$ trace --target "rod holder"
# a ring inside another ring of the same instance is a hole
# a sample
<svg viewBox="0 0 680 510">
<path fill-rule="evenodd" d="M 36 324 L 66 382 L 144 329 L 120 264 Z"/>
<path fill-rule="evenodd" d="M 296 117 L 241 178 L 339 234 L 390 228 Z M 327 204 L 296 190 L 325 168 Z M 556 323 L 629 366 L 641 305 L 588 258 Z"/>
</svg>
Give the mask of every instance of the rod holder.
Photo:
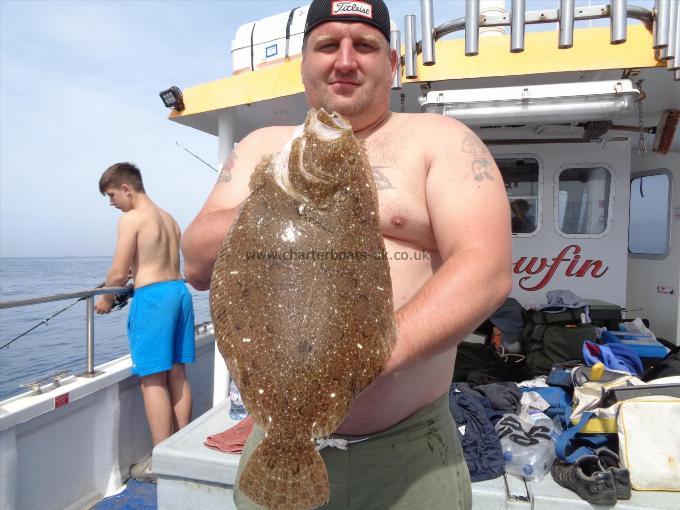
<svg viewBox="0 0 680 510">
<path fill-rule="evenodd" d="M 402 89 L 402 75 L 401 52 L 401 38 L 399 30 L 394 30 L 390 32 L 390 46 L 392 50 L 396 51 L 397 56 L 397 60 L 395 73 L 392 86 L 393 89 Z"/>
<path fill-rule="evenodd" d="M 416 29 L 416 15 L 406 15 L 404 19 L 404 35 L 405 53 L 404 57 L 405 63 L 405 78 L 417 78 L 417 73 L 416 58 L 417 52 Z"/>
<path fill-rule="evenodd" d="M 666 61 L 673 59 L 676 55 L 676 50 L 674 42 L 676 38 L 676 33 L 678 29 L 678 12 L 680 9 L 677 1 L 669 1 L 669 21 L 667 46 L 659 51 L 661 60 Z"/>
<path fill-rule="evenodd" d="M 563 49 L 567 49 L 573 47 L 574 19 L 574 0 L 560 0 L 559 17 L 559 37 L 558 48 Z"/>
<path fill-rule="evenodd" d="M 416 66 L 417 45 L 416 38 L 416 18 L 414 14 L 407 14 L 404 18 L 404 66 L 406 69 L 406 78 L 418 78 L 418 72 Z"/>
<path fill-rule="evenodd" d="M 611 0 L 610 9 L 610 44 L 619 44 L 624 43 L 627 39 L 627 0 Z"/>
<path fill-rule="evenodd" d="M 669 37 L 671 2 L 668 0 L 655 0 L 654 11 L 654 22 L 653 26 L 654 40 L 654 49 L 662 49 L 667 47 L 669 43 L 668 37 Z"/>
<path fill-rule="evenodd" d="M 468 0 L 466 3 L 465 18 L 465 56 L 474 56 L 478 54 L 479 42 L 479 23 L 480 7 L 479 0 Z"/>
<path fill-rule="evenodd" d="M 429 66 L 435 64 L 434 30 L 433 19 L 433 0 L 421 0 L 421 21 L 422 43 L 422 53 L 423 65 Z"/>
<path fill-rule="evenodd" d="M 667 47 L 673 49 L 668 51 L 672 54 L 672 58 L 667 59 L 667 69 L 671 71 L 676 71 L 680 69 L 680 6 L 676 5 L 676 16 L 675 23 L 674 40 L 669 41 L 669 46 Z"/>
<path fill-rule="evenodd" d="M 525 0 L 512 0 L 511 9 L 511 52 L 516 53 L 524 51 L 525 27 Z"/>
</svg>

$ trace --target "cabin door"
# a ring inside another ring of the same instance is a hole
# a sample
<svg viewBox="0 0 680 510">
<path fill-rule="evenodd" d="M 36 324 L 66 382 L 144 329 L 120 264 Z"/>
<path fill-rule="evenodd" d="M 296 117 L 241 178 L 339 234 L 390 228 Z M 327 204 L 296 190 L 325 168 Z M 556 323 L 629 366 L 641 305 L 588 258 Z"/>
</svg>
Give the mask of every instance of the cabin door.
<svg viewBox="0 0 680 510">
<path fill-rule="evenodd" d="M 627 318 L 642 317 L 647 318 L 655 335 L 675 343 L 680 343 L 680 300 L 678 296 L 680 289 L 680 194 L 680 154 L 670 151 L 666 156 L 654 153 L 642 156 L 633 153 L 630 191 L 632 195 L 630 212 L 631 218 L 630 249 L 628 267 L 627 308 L 634 311 Z"/>
<path fill-rule="evenodd" d="M 624 306 L 626 301 L 627 241 L 630 163 L 630 145 L 626 140 L 603 144 L 585 143 L 562 143 L 490 146 L 502 174 L 511 208 L 513 236 L 513 289 L 511 295 L 524 305 L 545 303 L 547 291 L 568 289 L 584 299 L 601 299 Z"/>
</svg>

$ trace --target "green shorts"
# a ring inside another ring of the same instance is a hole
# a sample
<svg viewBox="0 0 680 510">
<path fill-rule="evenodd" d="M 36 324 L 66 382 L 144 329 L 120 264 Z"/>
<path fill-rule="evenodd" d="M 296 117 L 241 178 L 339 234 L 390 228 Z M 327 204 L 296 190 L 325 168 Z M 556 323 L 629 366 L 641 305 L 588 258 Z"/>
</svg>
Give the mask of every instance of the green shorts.
<svg viewBox="0 0 680 510">
<path fill-rule="evenodd" d="M 383 431 L 367 436 L 332 436 L 349 441 L 346 450 L 330 447 L 323 448 L 320 452 L 328 470 L 330 485 L 330 502 L 322 507 L 326 510 L 337 509 L 376 510 L 399 509 L 455 510 L 471 508 L 472 503 L 470 478 L 462 449 L 455 430 L 455 425 L 449 409 L 448 393 L 430 404 L 420 409 L 403 421 Z M 261 440 L 264 432 L 256 425 L 244 447 L 234 489 L 234 502 L 239 510 L 264 508 L 255 504 L 238 490 L 238 481 L 242 469 L 254 448 Z"/>
</svg>

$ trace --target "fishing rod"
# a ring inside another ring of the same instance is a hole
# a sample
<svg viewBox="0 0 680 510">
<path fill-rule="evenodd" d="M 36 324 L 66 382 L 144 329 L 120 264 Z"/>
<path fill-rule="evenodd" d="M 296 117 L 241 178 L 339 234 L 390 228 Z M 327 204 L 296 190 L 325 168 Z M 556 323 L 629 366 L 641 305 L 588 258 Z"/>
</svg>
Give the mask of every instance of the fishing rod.
<svg viewBox="0 0 680 510">
<path fill-rule="evenodd" d="M 178 142 L 175 144 L 191 155 L 209 167 L 218 174 L 218 170 L 214 167 L 192 152 L 187 148 L 182 145 Z"/>
<path fill-rule="evenodd" d="M 87 296 L 83 296 L 50 316 L 40 321 L 36 324 L 0 347 L 0 350 L 7 348 L 17 340 L 43 325 L 47 325 L 50 320 L 69 309 L 81 301 L 87 299 Z M 130 292 L 123 292 L 115 295 L 114 305 L 111 309 L 119 310 L 126 306 Z M 94 288 L 97 289 L 105 287 L 105 282 L 103 282 Z"/>
</svg>

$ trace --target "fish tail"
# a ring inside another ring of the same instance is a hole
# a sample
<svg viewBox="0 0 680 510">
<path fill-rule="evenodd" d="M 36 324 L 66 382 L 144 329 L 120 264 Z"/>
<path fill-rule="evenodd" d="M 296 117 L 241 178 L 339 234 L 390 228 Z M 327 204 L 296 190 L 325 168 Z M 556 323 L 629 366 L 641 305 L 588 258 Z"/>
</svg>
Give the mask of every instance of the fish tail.
<svg viewBox="0 0 680 510">
<path fill-rule="evenodd" d="M 285 442 L 280 440 L 276 441 L 266 435 L 262 442 L 257 446 L 248 460 L 239 478 L 239 489 L 254 502 L 273 510 L 310 510 L 321 506 L 329 501 L 330 491 L 327 471 L 324 462 L 311 439 Z"/>
</svg>

